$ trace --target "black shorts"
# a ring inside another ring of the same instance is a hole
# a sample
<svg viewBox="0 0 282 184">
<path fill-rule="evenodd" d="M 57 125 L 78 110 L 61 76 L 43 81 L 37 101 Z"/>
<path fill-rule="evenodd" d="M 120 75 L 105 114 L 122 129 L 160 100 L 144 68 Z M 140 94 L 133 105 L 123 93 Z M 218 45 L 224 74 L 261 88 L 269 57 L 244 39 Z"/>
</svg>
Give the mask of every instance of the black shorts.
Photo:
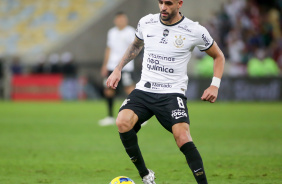
<svg viewBox="0 0 282 184">
<path fill-rule="evenodd" d="M 183 122 L 190 124 L 187 106 L 187 98 L 183 94 L 175 93 L 169 93 L 163 94 L 146 92 L 141 90 L 135 89 L 128 97 L 123 103 L 119 111 L 125 109 L 129 109 L 133 111 L 138 117 L 138 121 L 133 129 L 137 132 L 141 129 L 141 124 L 149 119 L 154 115 L 155 115 L 158 120 L 164 128 L 171 132 L 172 132 L 172 125 Z"/>
</svg>

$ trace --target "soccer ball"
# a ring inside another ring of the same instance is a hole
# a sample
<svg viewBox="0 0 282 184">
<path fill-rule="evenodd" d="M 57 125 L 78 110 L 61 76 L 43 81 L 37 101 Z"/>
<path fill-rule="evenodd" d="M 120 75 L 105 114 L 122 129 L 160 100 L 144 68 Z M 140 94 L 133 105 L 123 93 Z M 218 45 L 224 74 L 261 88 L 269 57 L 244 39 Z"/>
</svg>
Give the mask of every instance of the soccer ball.
<svg viewBox="0 0 282 184">
<path fill-rule="evenodd" d="M 112 184 L 135 184 L 133 180 L 125 176 L 120 176 L 115 178 L 109 183 Z"/>
</svg>

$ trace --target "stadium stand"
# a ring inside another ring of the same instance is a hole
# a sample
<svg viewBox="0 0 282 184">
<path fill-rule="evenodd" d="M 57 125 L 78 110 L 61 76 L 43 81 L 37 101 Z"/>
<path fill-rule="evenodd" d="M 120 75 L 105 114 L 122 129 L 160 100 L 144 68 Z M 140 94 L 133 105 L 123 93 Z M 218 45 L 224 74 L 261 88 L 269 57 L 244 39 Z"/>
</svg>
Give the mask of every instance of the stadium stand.
<svg viewBox="0 0 282 184">
<path fill-rule="evenodd" d="M 100 89 L 102 85 L 100 71 L 106 45 L 107 30 L 113 26 L 112 19 L 116 12 L 121 11 L 126 12 L 129 16 L 129 24 L 135 28 L 141 17 L 147 14 L 159 12 L 157 1 L 147 0 L 38 0 L 0 0 L 0 58 L 5 62 L 2 67 L 8 71 L 11 67 L 15 57 L 19 57 L 23 75 L 33 73 L 36 67 L 46 69 L 45 73 L 50 73 L 50 67 L 53 63 L 46 59 L 55 54 L 71 53 L 75 60 L 78 75 L 87 78 L 93 85 Z M 225 75 L 235 77 L 270 77 L 279 77 L 282 73 L 282 45 L 281 32 L 282 18 L 281 13 L 282 5 L 281 0 L 219 0 L 215 1 L 197 0 L 186 0 L 182 8 L 182 14 L 192 20 L 199 22 L 207 28 L 226 56 Z M 188 67 L 189 77 L 205 77 L 210 78 L 211 74 L 209 58 L 205 57 L 205 53 L 201 53 L 195 49 L 194 57 Z M 140 73 L 142 54 L 137 59 L 135 77 L 137 81 Z M 0 88 L 8 90 L 9 77 L 6 77 L 0 84 Z M 63 61 L 57 61 L 58 65 L 63 65 Z M 1 93 L 9 94 L 9 90 Z M 4 85 L 6 80 L 6 87 Z"/>
<path fill-rule="evenodd" d="M 28 53 L 32 54 L 41 52 L 52 45 L 56 44 L 69 35 L 75 32 L 90 20 L 94 18 L 97 13 L 104 11 L 112 4 L 122 0 L 82 0 L 78 1 L 68 0 L 39 0 L 35 1 L 31 0 L 0 0 L 0 53 L 5 53 L 11 55 L 15 54 Z M 111 1 L 111 3 L 107 2 Z"/>
<path fill-rule="evenodd" d="M 230 70 L 229 74 L 234 76 L 247 75 L 250 65 L 248 65 L 249 61 L 255 59 L 262 63 L 266 59 L 269 64 L 271 61 L 282 69 L 282 35 L 281 31 L 282 25 L 282 17 L 281 13 L 282 5 L 282 0 L 272 0 L 268 1 L 256 0 L 231 0 L 224 3 L 221 10 L 216 13 L 208 22 L 206 26 L 219 45 L 222 49 L 229 62 L 231 70 Z M 272 74 L 276 76 L 278 74 L 274 66 Z M 267 69 L 262 65 L 263 70 Z M 270 73 L 264 72 L 268 75 Z"/>
</svg>

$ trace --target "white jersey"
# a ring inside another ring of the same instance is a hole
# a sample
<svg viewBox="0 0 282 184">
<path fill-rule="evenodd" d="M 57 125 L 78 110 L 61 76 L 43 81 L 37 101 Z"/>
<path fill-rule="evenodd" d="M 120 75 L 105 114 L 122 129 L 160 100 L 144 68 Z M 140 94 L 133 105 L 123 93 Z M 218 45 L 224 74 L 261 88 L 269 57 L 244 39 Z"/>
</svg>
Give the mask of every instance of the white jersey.
<svg viewBox="0 0 282 184">
<path fill-rule="evenodd" d="M 110 52 L 109 59 L 107 65 L 107 69 L 111 71 L 113 71 L 120 61 L 129 46 L 133 41 L 135 37 L 135 30 L 132 26 L 128 26 L 121 30 L 120 30 L 116 27 L 111 28 L 108 32 L 107 39 L 107 47 L 110 48 Z M 128 64 L 124 66 L 123 71 L 133 72 L 134 68 L 134 61 L 132 61 L 128 63 Z"/>
<path fill-rule="evenodd" d="M 207 30 L 197 22 L 194 22 L 184 17 L 178 22 L 172 25 L 165 25 L 160 20 L 160 14 L 149 14 L 141 19 L 136 30 L 136 37 L 144 41 L 144 54 L 142 66 L 142 73 L 140 81 L 137 83 L 136 88 L 144 91 L 156 93 L 180 93 L 184 94 L 187 89 L 188 82 L 187 69 L 187 65 L 191 57 L 191 53 L 196 46 L 202 51 L 209 49 L 213 44 L 213 40 Z"/>
</svg>

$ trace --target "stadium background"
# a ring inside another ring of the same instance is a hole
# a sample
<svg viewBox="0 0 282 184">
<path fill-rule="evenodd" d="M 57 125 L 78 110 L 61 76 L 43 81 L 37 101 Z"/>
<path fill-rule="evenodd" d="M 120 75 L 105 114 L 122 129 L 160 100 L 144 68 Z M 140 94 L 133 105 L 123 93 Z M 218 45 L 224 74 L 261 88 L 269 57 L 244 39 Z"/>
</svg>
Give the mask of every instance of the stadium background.
<svg viewBox="0 0 282 184">
<path fill-rule="evenodd" d="M 13 75 L 48 74 L 62 74 L 67 78 L 76 78 L 76 81 L 68 80 L 60 87 L 58 96 L 66 100 L 77 99 L 95 99 L 101 97 L 102 81 L 99 71 L 103 60 L 107 30 L 113 26 L 113 17 L 116 12 L 123 11 L 129 15 L 129 23 L 135 28 L 139 19 L 146 14 L 158 12 L 158 8 L 155 1 L 145 0 L 136 0 L 132 1 L 118 0 L 109 1 L 103 0 L 84 0 L 80 1 L 58 0 L 44 1 L 20 0 L 0 0 L 0 19 L 1 17 L 0 39 L 1 77 L 0 94 L 3 99 L 15 99 L 18 93 L 26 93 L 31 90 L 34 95 L 47 91 L 55 91 L 45 86 L 31 85 L 21 88 L 13 83 Z M 185 16 L 201 23 L 208 29 L 225 54 L 227 61 L 221 90 L 222 100 L 269 100 L 273 101 L 282 99 L 281 72 L 282 65 L 281 22 L 281 0 L 263 1 L 259 0 L 241 1 L 223 1 L 209 2 L 201 1 L 186 1 L 181 11 Z M 195 49 L 194 57 L 188 67 L 188 74 L 191 79 L 188 94 L 190 99 L 198 99 L 201 90 L 210 82 L 212 74 L 212 63 L 209 58 Z M 140 75 L 142 52 L 135 62 L 136 68 L 134 77 L 138 82 Z M 200 78 L 205 80 L 197 82 Z"/>
<path fill-rule="evenodd" d="M 139 19 L 146 14 L 159 12 L 157 2 L 151 0 L 0 0 L 0 174 L 0 183 L 6 184 L 33 183 L 67 183 L 74 184 L 107 183 L 113 178 L 119 175 L 128 175 L 138 183 L 139 178 L 126 156 L 118 139 L 115 127 L 100 128 L 97 124 L 98 120 L 106 116 L 106 106 L 102 99 L 102 79 L 100 75 L 100 68 L 103 60 L 107 30 L 113 26 L 113 18 L 116 12 L 123 11 L 129 15 L 129 24 L 135 28 Z M 196 50 L 188 68 L 189 77 L 188 106 L 193 126 L 193 135 L 204 158 L 211 183 L 255 183 L 276 184 L 281 183 L 282 158 L 281 115 L 282 85 L 281 74 L 282 76 L 281 0 L 218 0 L 214 1 L 202 0 L 185 0 L 182 10 L 183 15 L 206 26 L 226 56 L 226 66 L 217 104 L 207 104 L 199 101 L 202 92 L 210 84 L 212 75 L 212 63 L 208 57 Z M 193 183 L 193 178 L 178 171 L 187 169 L 183 159 L 174 145 L 173 138 L 161 129 L 154 117 L 140 134 L 140 144 L 150 167 L 157 171 L 159 184 L 183 184 L 183 180 Z M 140 75 L 142 52 L 135 61 L 135 80 L 138 81 Z M 125 96 L 121 91 L 115 107 L 117 111 Z M 167 166 L 177 164 L 176 168 Z M 154 159 L 162 154 L 163 158 Z"/>
</svg>

